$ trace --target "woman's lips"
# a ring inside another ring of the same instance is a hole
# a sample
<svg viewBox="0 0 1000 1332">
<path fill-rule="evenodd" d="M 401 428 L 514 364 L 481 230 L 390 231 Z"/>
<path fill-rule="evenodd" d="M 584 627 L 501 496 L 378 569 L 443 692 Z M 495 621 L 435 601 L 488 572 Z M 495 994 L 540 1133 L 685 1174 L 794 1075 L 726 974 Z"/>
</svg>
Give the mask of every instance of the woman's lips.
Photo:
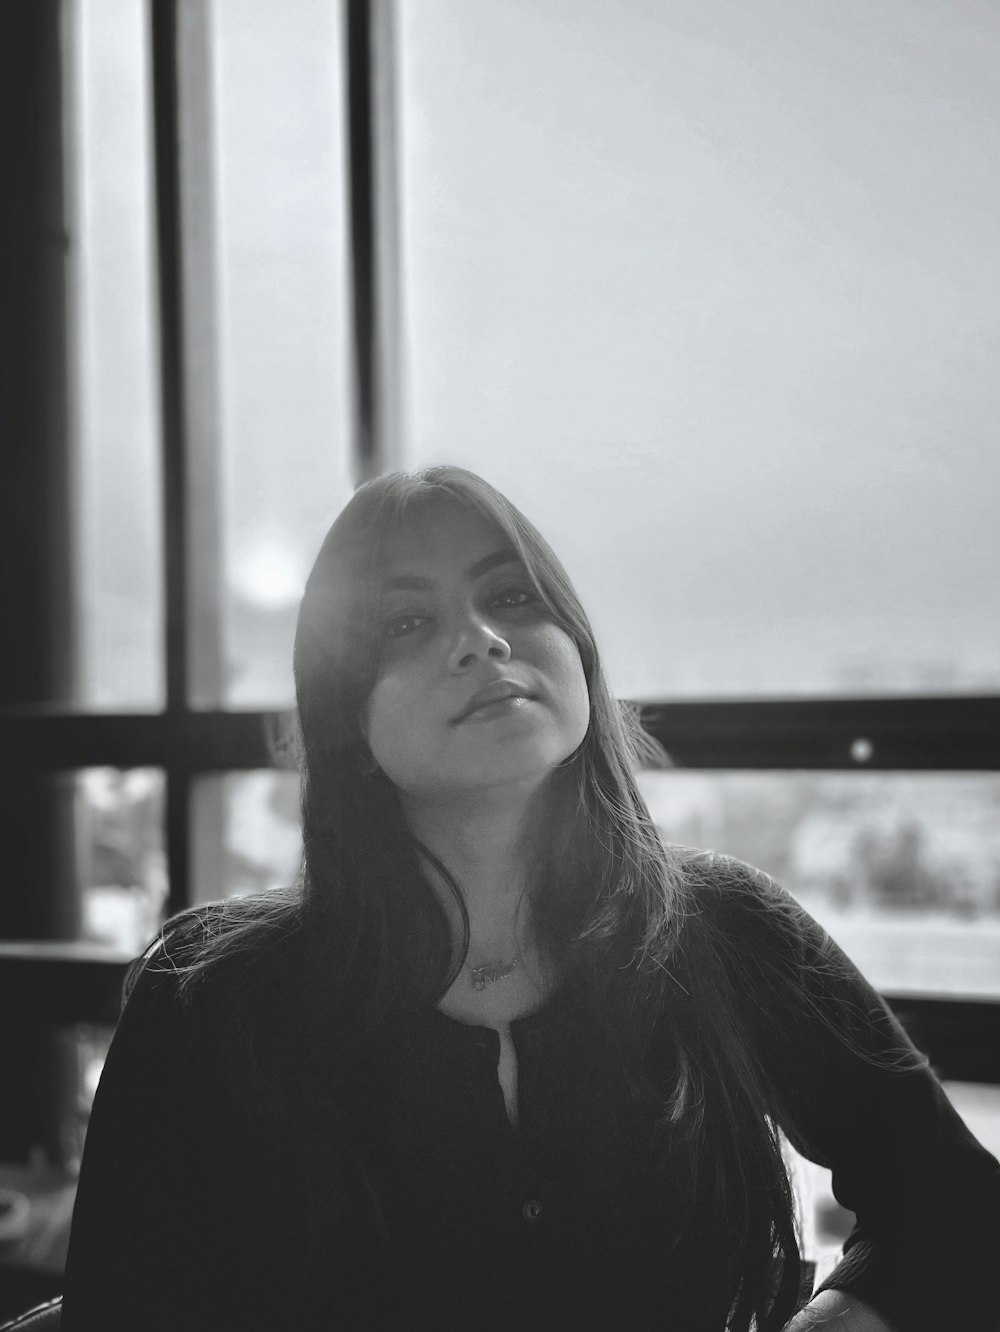
<svg viewBox="0 0 1000 1332">
<path fill-rule="evenodd" d="M 493 681 L 473 694 L 459 714 L 452 719 L 455 724 L 494 708 L 497 708 L 493 715 L 500 715 L 512 709 L 497 705 L 519 705 L 534 698 L 524 686 L 513 680 L 500 680 Z"/>
<path fill-rule="evenodd" d="M 490 720 L 514 713 L 518 711 L 533 700 L 524 695 L 509 695 L 500 699 L 485 703 L 463 714 L 459 720 L 472 722 Z"/>
</svg>

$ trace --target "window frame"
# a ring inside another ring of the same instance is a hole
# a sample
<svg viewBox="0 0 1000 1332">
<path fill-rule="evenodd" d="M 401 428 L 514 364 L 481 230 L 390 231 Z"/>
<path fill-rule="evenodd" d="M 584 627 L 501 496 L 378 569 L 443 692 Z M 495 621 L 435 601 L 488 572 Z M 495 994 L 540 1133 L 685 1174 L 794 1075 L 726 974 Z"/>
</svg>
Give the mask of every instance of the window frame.
<svg viewBox="0 0 1000 1332">
<path fill-rule="evenodd" d="M 190 705 L 188 391 L 185 376 L 183 165 L 179 150 L 178 0 L 151 0 L 153 138 L 160 343 L 160 437 L 163 482 L 166 700 L 159 713 L 90 713 L 50 704 L 9 705 L 0 711 L 0 760 L 8 776 L 27 771 L 51 775 L 91 765 L 161 768 L 165 785 L 165 849 L 169 880 L 168 912 L 180 911 L 193 901 L 191 810 L 192 783 L 202 774 L 274 766 L 268 739 L 290 714 L 271 711 L 198 710 Z M 644 724 L 684 768 L 939 771 L 1000 771 L 1000 694 L 970 697 L 760 699 L 700 702 L 639 701 Z M 396 427 L 391 174 L 386 168 L 393 80 L 391 6 L 382 0 L 343 0 L 347 59 L 346 75 L 354 469 L 359 482 L 393 464 Z M 116 1022 L 124 964 L 87 944 L 0 940 L 0 998 L 40 1027 L 51 1020 Z M 1000 998 L 995 1002 L 887 993 L 886 1000 L 907 1021 L 942 1077 L 1000 1085 Z"/>
</svg>

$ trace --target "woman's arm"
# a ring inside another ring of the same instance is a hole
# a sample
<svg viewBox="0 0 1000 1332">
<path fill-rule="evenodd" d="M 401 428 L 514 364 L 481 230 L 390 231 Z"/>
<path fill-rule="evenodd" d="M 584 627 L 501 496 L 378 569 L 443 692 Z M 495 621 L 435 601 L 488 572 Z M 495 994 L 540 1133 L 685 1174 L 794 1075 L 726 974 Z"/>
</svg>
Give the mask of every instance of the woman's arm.
<svg viewBox="0 0 1000 1332">
<path fill-rule="evenodd" d="M 211 1332 L 281 1328 L 364 1328 L 371 1298 L 364 1281 L 364 1229 L 349 1205 L 337 1174 L 338 1137 L 334 1115 L 325 1116 L 323 1140 L 296 1131 L 307 1121 L 269 1106 L 270 1091 L 241 1052 L 248 1025 L 258 1041 L 261 1026 L 250 1017 L 247 995 L 260 987 L 259 976 L 248 977 L 242 986 L 202 987 L 190 1012 L 181 1005 L 174 973 L 144 971 L 123 1010 L 95 1099 L 87 1135 L 70 1238 L 63 1306 L 64 1332 Z M 299 1047 L 284 1017 L 280 1023 L 291 1062 L 298 1059 Z M 264 1007 L 280 1007 L 281 999 L 266 990 Z"/>
<path fill-rule="evenodd" d="M 142 1327 L 157 1332 L 225 1326 L 242 1303 L 242 1285 L 256 1280 L 254 1272 L 240 1272 L 235 1252 L 247 1243 L 248 1214 L 255 1166 L 248 1162 L 242 1182 L 234 1159 L 236 1116 L 221 1068 L 226 1056 L 180 1005 L 176 975 L 148 970 L 141 975 L 123 1011 L 104 1068 L 91 1113 L 72 1224 L 65 1283 L 63 1324 L 67 1332 L 115 1332 Z"/>
<path fill-rule="evenodd" d="M 777 1096 L 777 1118 L 796 1149 L 832 1171 L 835 1197 L 858 1218 L 841 1262 L 822 1286 L 823 1304 L 814 1299 L 809 1314 L 836 1312 L 835 1332 L 854 1326 L 846 1317 L 876 1316 L 905 1332 L 939 1332 L 946 1327 L 1000 1328 L 993 1286 L 996 1255 L 1000 1252 L 1000 1165 L 970 1134 L 927 1065 L 875 991 L 807 914 L 765 875 L 737 865 L 727 924 L 732 948 L 748 959 L 745 1003 L 761 1065 Z M 858 1304 L 856 1309 L 832 1304 L 832 1292 Z"/>
</svg>

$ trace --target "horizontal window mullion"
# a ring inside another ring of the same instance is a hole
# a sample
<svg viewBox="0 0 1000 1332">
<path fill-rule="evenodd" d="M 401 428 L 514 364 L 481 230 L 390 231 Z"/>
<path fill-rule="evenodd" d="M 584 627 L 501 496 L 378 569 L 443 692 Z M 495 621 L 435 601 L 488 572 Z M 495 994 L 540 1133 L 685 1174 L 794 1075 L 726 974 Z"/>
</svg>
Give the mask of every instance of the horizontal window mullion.
<svg viewBox="0 0 1000 1332">
<path fill-rule="evenodd" d="M 119 1017 L 122 985 L 129 961 L 87 944 L 36 942 L 14 943 L 0 942 L 0 1003 L 6 1013 L 18 1015 L 14 1023 L 23 1029 L 85 1022 L 113 1025 Z"/>
<path fill-rule="evenodd" d="M 237 770 L 274 766 L 273 748 L 269 739 L 283 724 L 284 714 L 269 712 L 185 712 L 178 714 L 47 714 L 18 710 L 0 714 L 0 764 L 7 770 L 50 771 L 98 766 L 127 767 L 161 767 L 168 770 L 194 772 Z"/>
<path fill-rule="evenodd" d="M 936 1074 L 944 1080 L 1000 1085 L 1000 1002 L 886 993 L 884 997 L 915 1043 L 928 1056 Z"/>
<path fill-rule="evenodd" d="M 899 699 L 829 699 L 648 703 L 642 705 L 643 726 L 665 746 L 675 761 L 685 767 L 769 769 L 992 771 L 1000 768 L 1000 698 L 991 696 Z"/>
<path fill-rule="evenodd" d="M 990 696 L 904 699 L 831 699 L 642 703 L 643 724 L 682 766 L 696 768 L 984 771 L 1000 770 L 1000 698 Z M 6 769 L 26 767 L 45 770 L 93 765 L 170 767 L 195 772 L 270 766 L 273 760 L 268 737 L 286 727 L 291 713 L 268 711 L 180 711 L 156 714 L 88 714 L 21 708 L 0 713 L 0 754 Z"/>
</svg>

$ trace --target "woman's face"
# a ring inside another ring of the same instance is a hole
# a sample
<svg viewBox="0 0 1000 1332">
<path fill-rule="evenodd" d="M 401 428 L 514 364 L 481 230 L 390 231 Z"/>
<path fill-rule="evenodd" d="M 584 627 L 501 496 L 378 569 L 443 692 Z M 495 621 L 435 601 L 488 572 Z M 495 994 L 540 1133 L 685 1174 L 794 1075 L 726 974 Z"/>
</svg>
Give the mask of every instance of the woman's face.
<svg viewBox="0 0 1000 1332">
<path fill-rule="evenodd" d="M 446 498 L 425 503 L 410 517 L 390 548 L 381 618 L 382 661 L 362 719 L 375 761 L 400 791 L 414 798 L 456 796 L 505 784 L 539 782 L 580 746 L 589 725 L 589 696 L 579 652 L 572 638 L 553 622 L 505 537 L 478 513 Z"/>
</svg>

